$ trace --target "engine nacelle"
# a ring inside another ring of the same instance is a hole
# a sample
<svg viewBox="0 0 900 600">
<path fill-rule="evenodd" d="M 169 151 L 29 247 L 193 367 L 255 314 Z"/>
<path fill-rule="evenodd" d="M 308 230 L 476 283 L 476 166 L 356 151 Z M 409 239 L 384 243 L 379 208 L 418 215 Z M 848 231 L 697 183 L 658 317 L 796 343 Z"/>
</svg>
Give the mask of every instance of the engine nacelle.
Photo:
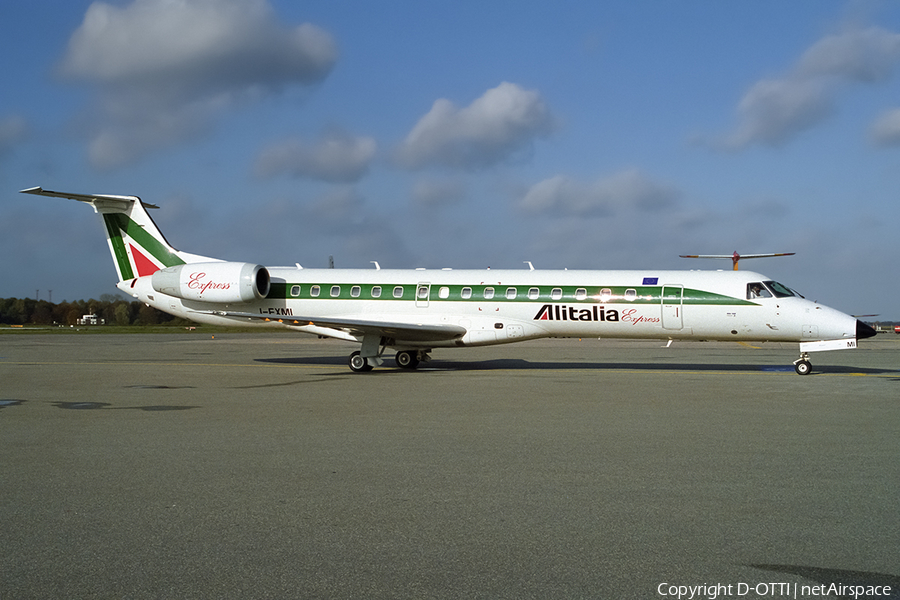
<svg viewBox="0 0 900 600">
<path fill-rule="evenodd" d="M 270 275 L 265 267 L 248 263 L 224 262 L 207 262 L 205 263 L 191 263 L 158 270 L 151 277 L 152 288 L 158 292 L 187 300 L 192 300 L 221 303 L 249 302 L 265 298 L 270 290 Z"/>
</svg>

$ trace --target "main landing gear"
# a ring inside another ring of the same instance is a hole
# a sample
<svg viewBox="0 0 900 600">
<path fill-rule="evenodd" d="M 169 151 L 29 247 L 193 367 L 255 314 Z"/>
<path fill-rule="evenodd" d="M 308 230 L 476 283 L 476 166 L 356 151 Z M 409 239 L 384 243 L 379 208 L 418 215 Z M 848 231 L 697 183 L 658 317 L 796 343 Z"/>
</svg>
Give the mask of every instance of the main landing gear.
<svg viewBox="0 0 900 600">
<path fill-rule="evenodd" d="M 404 350 L 398 352 L 395 356 L 395 361 L 397 366 L 402 369 L 411 370 L 415 370 L 421 362 L 429 360 L 428 354 L 429 350 Z M 376 363 L 381 364 L 381 357 L 375 357 L 369 358 L 362 356 L 361 351 L 355 351 L 349 357 L 348 364 L 351 370 L 355 372 L 364 372 L 371 371 Z"/>
<path fill-rule="evenodd" d="M 374 367 L 369 363 L 368 359 L 362 356 L 360 351 L 355 351 L 350 355 L 348 363 L 351 370 L 355 372 L 362 372 L 371 371 Z"/>
<path fill-rule="evenodd" d="M 801 352 L 800 358 L 793 362 L 795 369 L 796 373 L 800 375 L 807 375 L 811 372 L 812 366 L 809 360 L 809 354 L 806 352 Z"/>
<path fill-rule="evenodd" d="M 418 366 L 419 362 L 418 351 L 398 351 L 395 357 L 395 362 L 399 368 L 413 370 Z"/>
</svg>

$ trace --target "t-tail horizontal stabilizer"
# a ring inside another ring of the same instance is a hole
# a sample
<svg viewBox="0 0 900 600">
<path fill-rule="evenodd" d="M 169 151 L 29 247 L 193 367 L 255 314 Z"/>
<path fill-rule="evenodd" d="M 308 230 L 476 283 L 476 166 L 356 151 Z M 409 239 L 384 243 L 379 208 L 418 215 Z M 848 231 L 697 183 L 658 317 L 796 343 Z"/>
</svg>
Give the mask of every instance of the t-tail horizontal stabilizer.
<svg viewBox="0 0 900 600">
<path fill-rule="evenodd" d="M 771 257 L 788 256 L 794 255 L 796 253 L 773 253 L 753 254 L 741 255 L 736 251 L 731 255 L 680 255 L 681 258 L 695 258 L 718 259 L 731 259 L 733 262 L 733 270 L 738 271 L 738 264 L 740 259 L 745 259 Z"/>
<path fill-rule="evenodd" d="M 204 262 L 218 262 L 218 260 L 191 254 L 177 250 L 170 245 L 148 213 L 146 208 L 159 208 L 154 205 L 145 203 L 136 196 L 129 196 L 98 194 L 82 194 L 44 190 L 40 186 L 20 191 L 24 193 L 59 198 L 71 199 L 91 205 L 103 220 L 110 249 L 120 282 L 152 274 L 160 269 L 189 263 Z"/>
</svg>

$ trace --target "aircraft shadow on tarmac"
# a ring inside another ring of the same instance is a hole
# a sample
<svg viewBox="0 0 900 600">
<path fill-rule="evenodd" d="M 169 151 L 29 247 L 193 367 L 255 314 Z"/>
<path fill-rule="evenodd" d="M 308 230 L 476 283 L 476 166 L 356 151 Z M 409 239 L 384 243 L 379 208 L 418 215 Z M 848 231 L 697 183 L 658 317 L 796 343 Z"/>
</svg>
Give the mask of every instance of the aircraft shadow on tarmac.
<svg viewBox="0 0 900 600">
<path fill-rule="evenodd" d="M 879 595 L 880 598 L 889 599 L 900 599 L 900 576 L 875 572 L 844 570 L 795 565 L 755 564 L 751 564 L 747 566 L 768 571 L 798 575 L 807 579 L 818 582 L 827 586 L 834 584 L 849 586 L 860 586 L 864 587 L 875 586 L 882 588 L 886 586 L 890 587 L 890 595 Z M 837 597 L 851 597 L 844 595 L 840 595 Z"/>
<path fill-rule="evenodd" d="M 691 371 L 794 372 L 792 364 L 763 365 L 759 364 L 700 363 L 645 362 L 641 363 L 625 362 L 575 362 L 531 361 L 509 358 L 501 358 L 475 362 L 435 360 L 420 365 L 417 371 L 478 371 L 501 370 L 627 370 L 650 371 Z M 346 366 L 346 360 L 342 357 L 291 357 L 287 358 L 257 358 L 256 362 L 287 365 L 326 366 Z M 900 381 L 900 370 L 864 367 L 830 366 L 814 366 L 812 374 L 898 374 L 896 381 Z M 384 368 L 371 371 L 370 373 L 408 371 L 404 369 L 393 368 L 393 358 L 386 358 Z"/>
<path fill-rule="evenodd" d="M 152 405 L 150 406 L 126 406 L 118 407 L 106 402 L 52 402 L 53 406 L 61 409 L 70 410 L 137 410 L 149 412 L 176 411 L 200 408 L 196 406 Z"/>
</svg>

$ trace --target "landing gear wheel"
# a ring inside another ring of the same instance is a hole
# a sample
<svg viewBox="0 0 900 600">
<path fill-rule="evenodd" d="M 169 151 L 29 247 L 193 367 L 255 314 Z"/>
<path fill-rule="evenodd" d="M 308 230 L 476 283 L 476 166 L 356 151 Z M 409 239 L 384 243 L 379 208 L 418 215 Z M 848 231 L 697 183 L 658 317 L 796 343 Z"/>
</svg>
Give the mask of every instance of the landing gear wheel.
<svg viewBox="0 0 900 600">
<path fill-rule="evenodd" d="M 398 367 L 404 369 L 415 369 L 419 364 L 418 353 L 415 351 L 399 351 L 395 357 L 395 361 Z"/>
<path fill-rule="evenodd" d="M 811 372 L 812 366 L 808 360 L 802 359 L 794 363 L 796 373 L 800 375 L 807 375 Z"/>
<path fill-rule="evenodd" d="M 361 355 L 360 351 L 355 351 L 350 355 L 348 363 L 351 370 L 355 372 L 362 372 L 371 371 L 373 367 L 368 362 L 366 358 Z"/>
</svg>

